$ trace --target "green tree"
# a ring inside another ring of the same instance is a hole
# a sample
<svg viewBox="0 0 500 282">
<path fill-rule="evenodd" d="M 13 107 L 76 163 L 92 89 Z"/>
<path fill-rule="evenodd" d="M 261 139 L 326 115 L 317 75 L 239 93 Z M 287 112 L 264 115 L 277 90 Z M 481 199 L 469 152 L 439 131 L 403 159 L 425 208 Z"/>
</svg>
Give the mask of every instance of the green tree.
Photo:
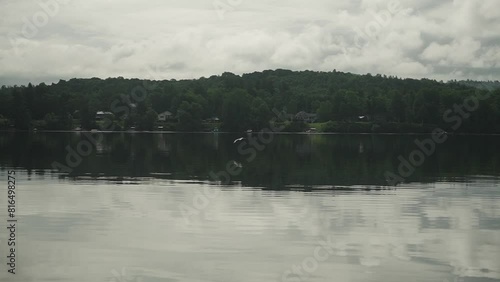
<svg viewBox="0 0 500 282">
<path fill-rule="evenodd" d="M 250 102 L 252 98 L 245 90 L 238 89 L 232 91 L 227 95 L 223 105 L 222 111 L 222 119 L 223 123 L 222 126 L 223 130 L 227 131 L 236 132 L 247 130 L 251 127 L 251 113 Z"/>
<path fill-rule="evenodd" d="M 184 100 L 179 107 L 178 113 L 179 121 L 177 129 L 181 131 L 198 131 L 202 129 L 201 117 L 202 113 L 202 108 L 200 104 L 194 103 L 190 103 Z"/>
<path fill-rule="evenodd" d="M 261 98 L 257 98 L 252 102 L 251 109 L 251 121 L 253 129 L 258 130 L 264 129 L 269 127 L 269 123 L 271 119 L 272 115 L 272 113 L 267 104 Z"/>
<path fill-rule="evenodd" d="M 158 118 L 158 114 L 152 109 L 147 109 L 145 113 L 139 120 L 139 129 L 142 130 L 152 131 Z"/>
<path fill-rule="evenodd" d="M 326 101 L 326 102 L 321 103 L 317 112 L 318 115 L 320 120 L 324 122 L 329 121 L 334 119 L 334 108 L 331 102 L 330 101 Z"/>
<path fill-rule="evenodd" d="M 391 101 L 390 106 L 390 113 L 393 120 L 399 122 L 403 122 L 405 119 L 406 106 L 401 95 L 399 93 L 395 93 Z"/>
<path fill-rule="evenodd" d="M 55 114 L 51 112 L 45 115 L 44 120 L 47 129 L 53 130 L 58 129 L 59 129 L 59 120 Z"/>
</svg>

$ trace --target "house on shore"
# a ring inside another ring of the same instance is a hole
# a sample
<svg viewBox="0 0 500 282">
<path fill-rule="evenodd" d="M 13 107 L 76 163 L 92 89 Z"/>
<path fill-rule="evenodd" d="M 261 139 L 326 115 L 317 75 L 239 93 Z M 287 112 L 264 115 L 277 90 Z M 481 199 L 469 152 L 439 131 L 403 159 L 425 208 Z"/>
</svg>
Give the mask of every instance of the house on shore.
<svg viewBox="0 0 500 282">
<path fill-rule="evenodd" d="M 217 117 L 211 117 L 213 118 L 206 119 L 205 122 L 210 123 L 219 123 L 220 121 L 221 120 Z"/>
<path fill-rule="evenodd" d="M 172 113 L 168 111 L 165 111 L 159 114 L 158 115 L 158 121 L 164 122 L 174 120 L 175 118 L 175 117 Z"/>
<path fill-rule="evenodd" d="M 98 111 L 96 114 L 95 120 L 98 121 L 100 121 L 106 119 L 112 119 L 114 118 L 114 114 L 110 112 Z"/>
<path fill-rule="evenodd" d="M 303 111 L 302 111 L 298 113 L 297 113 L 294 118 L 295 121 L 301 121 L 307 123 L 314 123 L 317 119 L 317 114 L 307 113 Z"/>
</svg>

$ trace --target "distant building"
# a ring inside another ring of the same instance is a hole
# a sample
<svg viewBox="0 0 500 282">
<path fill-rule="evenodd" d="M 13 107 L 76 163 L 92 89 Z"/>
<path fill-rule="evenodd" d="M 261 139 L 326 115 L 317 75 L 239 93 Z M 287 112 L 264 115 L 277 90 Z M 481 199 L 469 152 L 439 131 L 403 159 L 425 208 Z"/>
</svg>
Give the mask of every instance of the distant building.
<svg viewBox="0 0 500 282">
<path fill-rule="evenodd" d="M 174 115 L 170 112 L 168 111 L 164 111 L 166 112 L 163 112 L 159 114 L 158 115 L 158 121 L 162 121 L 164 122 L 170 120 L 175 119 Z"/>
<path fill-rule="evenodd" d="M 103 120 L 107 118 L 110 119 L 112 119 L 114 116 L 114 114 L 110 112 L 98 111 L 96 114 L 96 115 L 95 119 L 99 121 L 99 120 Z"/>
<path fill-rule="evenodd" d="M 297 113 L 294 118 L 297 121 L 302 121 L 308 123 L 314 123 L 317 119 L 317 114 L 305 113 L 307 112 L 302 111 L 298 113 Z"/>
<path fill-rule="evenodd" d="M 216 123 L 220 122 L 220 119 L 217 117 L 214 117 L 210 118 L 206 120 L 205 121 L 205 122 L 212 123 Z"/>
</svg>

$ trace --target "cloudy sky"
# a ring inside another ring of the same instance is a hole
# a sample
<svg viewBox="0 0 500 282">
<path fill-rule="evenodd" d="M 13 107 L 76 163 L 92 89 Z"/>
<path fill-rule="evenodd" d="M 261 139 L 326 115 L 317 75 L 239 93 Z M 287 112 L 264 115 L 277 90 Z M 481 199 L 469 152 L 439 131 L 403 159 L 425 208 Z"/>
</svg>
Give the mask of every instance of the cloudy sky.
<svg viewBox="0 0 500 282">
<path fill-rule="evenodd" d="M 24 1 L 0 1 L 0 84 L 24 84 L 28 82 L 54 82 L 75 77 L 134 77 L 151 79 L 196 78 L 229 71 L 239 74 L 268 69 L 284 68 L 296 70 L 337 70 L 358 73 L 378 73 L 403 77 L 444 79 L 500 79 L 500 0 L 312 0 L 147 0 L 22 0 Z"/>
</svg>

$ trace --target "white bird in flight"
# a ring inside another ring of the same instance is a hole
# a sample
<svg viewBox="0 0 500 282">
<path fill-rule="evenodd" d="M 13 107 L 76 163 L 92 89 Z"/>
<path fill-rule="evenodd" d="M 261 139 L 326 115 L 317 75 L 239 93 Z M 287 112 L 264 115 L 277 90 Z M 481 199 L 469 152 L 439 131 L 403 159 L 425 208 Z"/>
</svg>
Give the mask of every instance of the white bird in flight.
<svg viewBox="0 0 500 282">
<path fill-rule="evenodd" d="M 242 164 L 235 161 L 233 161 L 233 165 L 238 168 L 242 168 L 244 166 Z"/>
<path fill-rule="evenodd" d="M 241 138 L 235 139 L 233 143 L 234 144 L 240 141 L 244 140 L 244 139 L 242 136 Z"/>
</svg>

